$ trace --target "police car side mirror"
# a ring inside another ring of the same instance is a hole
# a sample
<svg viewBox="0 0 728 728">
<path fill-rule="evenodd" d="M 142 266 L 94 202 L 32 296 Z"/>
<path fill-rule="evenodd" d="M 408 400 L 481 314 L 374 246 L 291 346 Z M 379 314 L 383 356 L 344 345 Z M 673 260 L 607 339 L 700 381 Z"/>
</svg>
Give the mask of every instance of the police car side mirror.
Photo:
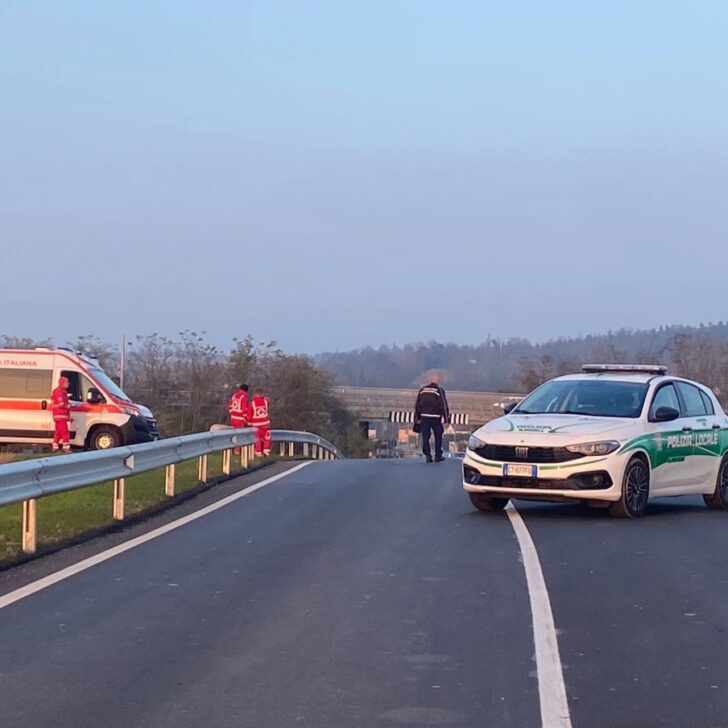
<svg viewBox="0 0 728 728">
<path fill-rule="evenodd" d="M 87 393 L 86 400 L 88 404 L 102 404 L 105 400 L 103 396 L 99 390 L 95 388 L 90 388 Z"/>
<path fill-rule="evenodd" d="M 510 402 L 502 406 L 504 414 L 508 414 L 516 407 L 518 403 L 516 402 Z"/>
<path fill-rule="evenodd" d="M 680 416 L 680 412 L 672 407 L 663 406 L 658 408 L 654 414 L 650 419 L 653 422 L 667 422 L 677 420 Z"/>
</svg>

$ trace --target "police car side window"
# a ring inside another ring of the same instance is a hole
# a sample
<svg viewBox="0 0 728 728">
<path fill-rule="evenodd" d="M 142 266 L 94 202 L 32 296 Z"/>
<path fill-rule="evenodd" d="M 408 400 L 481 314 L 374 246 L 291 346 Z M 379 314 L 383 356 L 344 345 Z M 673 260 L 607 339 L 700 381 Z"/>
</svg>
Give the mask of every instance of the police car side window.
<svg viewBox="0 0 728 728">
<path fill-rule="evenodd" d="M 708 414 L 713 415 L 715 414 L 715 411 L 713 403 L 711 399 L 705 392 L 701 390 L 700 393 L 707 410 Z"/>
<path fill-rule="evenodd" d="M 682 382 L 678 382 L 677 386 L 685 403 L 686 412 L 686 416 L 691 417 L 695 417 L 704 416 L 708 414 L 705 403 L 698 388 L 692 385 Z"/>
<path fill-rule="evenodd" d="M 649 416 L 651 420 L 660 407 L 669 407 L 678 411 L 681 411 L 679 400 L 674 385 L 670 383 L 659 388 L 656 393 L 649 411 Z"/>
</svg>

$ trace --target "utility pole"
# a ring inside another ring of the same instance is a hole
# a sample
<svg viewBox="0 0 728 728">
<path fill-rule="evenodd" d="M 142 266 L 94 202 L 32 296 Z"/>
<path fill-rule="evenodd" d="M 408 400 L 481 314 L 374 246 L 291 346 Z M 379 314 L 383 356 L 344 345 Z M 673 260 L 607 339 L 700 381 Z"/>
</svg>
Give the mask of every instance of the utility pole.
<svg viewBox="0 0 728 728">
<path fill-rule="evenodd" d="M 124 391 L 125 369 L 126 347 L 126 338 L 123 334 L 121 339 L 120 360 L 120 388 Z"/>
</svg>

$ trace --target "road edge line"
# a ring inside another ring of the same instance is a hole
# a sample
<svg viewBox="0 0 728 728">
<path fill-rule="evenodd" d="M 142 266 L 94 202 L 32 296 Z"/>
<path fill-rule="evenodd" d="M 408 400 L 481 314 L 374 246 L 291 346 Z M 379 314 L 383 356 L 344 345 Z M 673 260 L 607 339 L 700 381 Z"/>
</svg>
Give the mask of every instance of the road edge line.
<svg viewBox="0 0 728 728">
<path fill-rule="evenodd" d="M 200 509 L 134 538 L 98 553 L 17 589 L 0 596 L 0 610 L 86 570 L 172 531 L 224 507 L 262 488 L 299 471 L 312 463 L 304 462 L 286 471 L 275 475 L 219 500 Z"/>
<path fill-rule="evenodd" d="M 533 632 L 537 669 L 542 728 L 571 728 L 571 721 L 556 630 L 549 596 L 535 544 L 521 515 L 513 504 L 509 502 L 506 511 L 519 543 L 527 584 L 532 616 Z"/>
</svg>

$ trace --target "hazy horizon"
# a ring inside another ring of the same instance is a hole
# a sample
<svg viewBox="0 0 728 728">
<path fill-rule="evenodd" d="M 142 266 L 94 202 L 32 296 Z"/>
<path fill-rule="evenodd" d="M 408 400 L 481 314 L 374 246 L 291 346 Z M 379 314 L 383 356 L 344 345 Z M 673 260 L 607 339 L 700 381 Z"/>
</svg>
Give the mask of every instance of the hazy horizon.
<svg viewBox="0 0 728 728">
<path fill-rule="evenodd" d="M 558 335 L 543 339 L 531 338 L 515 335 L 500 337 L 490 336 L 490 340 L 496 340 L 504 343 L 510 340 L 522 340 L 536 346 L 545 344 L 556 343 L 562 340 L 571 341 L 591 337 L 598 338 L 623 333 L 636 334 L 647 333 L 662 328 L 693 329 L 698 331 L 703 327 L 709 327 L 724 323 L 721 319 L 709 322 L 685 323 L 664 323 L 650 328 L 634 327 L 623 327 L 602 331 L 585 331 L 570 335 Z M 274 341 L 285 353 L 295 355 L 299 354 L 313 356 L 328 354 L 345 353 L 369 348 L 376 349 L 383 347 L 406 347 L 432 343 L 470 347 L 476 347 L 488 342 L 488 335 L 481 340 L 458 341 L 442 338 L 369 343 L 345 349 L 338 349 L 311 351 L 289 350 L 279 342 Z M 50 336 L 0 331 L 0 336 L 10 336 L 25 337 L 40 341 L 51 339 L 54 346 L 66 346 L 73 343 L 81 336 L 89 335 L 108 345 L 120 347 L 121 341 L 106 339 L 92 331 L 80 332 L 66 339 L 56 339 Z M 241 339 L 248 335 L 231 336 L 227 339 L 213 339 L 208 332 L 197 331 L 206 341 L 222 350 L 232 346 L 235 338 Z M 157 334 L 173 340 L 184 332 L 165 333 L 161 332 L 148 332 L 141 334 L 126 335 L 128 348 L 132 350 L 136 337 Z M 266 344 L 273 340 L 255 339 L 258 343 Z"/>
<path fill-rule="evenodd" d="M 506 4 L 465 0 L 446 6 L 432 0 L 356 3 L 327 0 L 264 2 L 93 3 L 9 0 L 0 4 L 0 133 L 0 258 L 5 275 L 0 291 L 0 333 L 69 340 L 84 331 L 114 343 L 124 334 L 205 330 L 213 343 L 247 335 L 278 342 L 287 351 L 315 353 L 432 339 L 459 343 L 515 336 L 537 341 L 624 328 L 651 328 L 675 321 L 715 321 L 724 317 L 724 271 L 728 265 L 728 49 L 724 37 L 728 5 L 715 0 L 689 5 L 672 0 Z"/>
</svg>

